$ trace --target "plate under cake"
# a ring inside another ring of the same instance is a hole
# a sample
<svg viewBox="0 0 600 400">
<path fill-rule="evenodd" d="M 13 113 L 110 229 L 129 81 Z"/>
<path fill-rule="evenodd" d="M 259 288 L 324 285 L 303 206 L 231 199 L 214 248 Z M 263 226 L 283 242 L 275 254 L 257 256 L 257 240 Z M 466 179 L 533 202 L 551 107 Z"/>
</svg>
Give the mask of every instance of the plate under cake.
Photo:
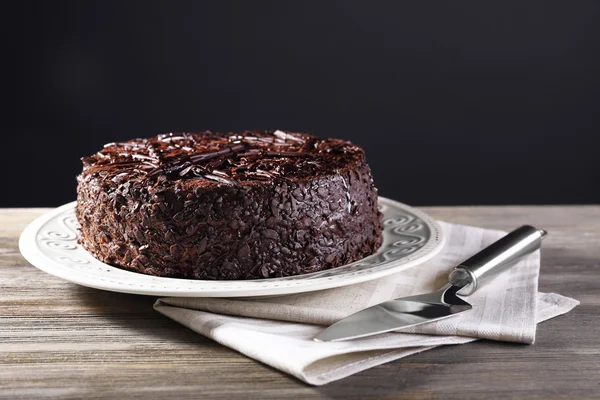
<svg viewBox="0 0 600 400">
<path fill-rule="evenodd" d="M 128 270 L 156 276 L 208 280 L 238 280 L 282 277 L 310 273 L 338 267 L 361 259 L 375 252 L 382 242 L 381 216 L 377 208 L 377 194 L 363 150 L 350 142 L 337 139 L 320 139 L 311 135 L 278 131 L 249 131 L 240 133 L 169 133 L 150 138 L 109 144 L 93 155 L 83 158 L 83 172 L 78 177 L 76 214 L 80 227 L 80 244 L 102 262 Z"/>
</svg>

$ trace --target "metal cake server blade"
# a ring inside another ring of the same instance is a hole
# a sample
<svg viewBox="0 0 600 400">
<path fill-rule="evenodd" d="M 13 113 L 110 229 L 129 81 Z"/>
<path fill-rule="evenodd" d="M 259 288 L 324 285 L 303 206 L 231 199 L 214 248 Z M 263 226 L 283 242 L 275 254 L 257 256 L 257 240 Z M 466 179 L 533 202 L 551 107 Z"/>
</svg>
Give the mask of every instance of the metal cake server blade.
<svg viewBox="0 0 600 400">
<path fill-rule="evenodd" d="M 445 318 L 470 309 L 473 307 L 463 300 L 456 296 L 456 292 L 461 289 L 447 283 L 443 288 L 435 292 L 384 302 L 353 314 L 332 325 L 317 336 L 314 340 L 323 341 L 337 341 L 354 339 L 381 333 L 389 332 L 407 326 L 412 326 Z"/>
<path fill-rule="evenodd" d="M 471 305 L 457 296 L 457 292 L 467 296 L 515 264 L 521 257 L 538 249 L 547 232 L 530 226 L 522 226 L 512 232 L 454 268 L 449 275 L 449 283 L 435 292 L 402 298 L 384 302 L 353 314 L 333 324 L 313 339 L 317 341 L 338 341 L 354 339 L 392 331 L 406 327 L 439 320 L 472 309 Z"/>
</svg>

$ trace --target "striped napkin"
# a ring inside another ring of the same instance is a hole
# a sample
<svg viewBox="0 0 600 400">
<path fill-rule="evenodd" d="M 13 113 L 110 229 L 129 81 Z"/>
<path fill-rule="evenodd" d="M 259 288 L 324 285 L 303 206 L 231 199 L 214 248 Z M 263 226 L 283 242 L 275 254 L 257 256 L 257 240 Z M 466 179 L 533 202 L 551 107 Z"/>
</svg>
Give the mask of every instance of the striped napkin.
<svg viewBox="0 0 600 400">
<path fill-rule="evenodd" d="M 156 310 L 207 337 L 313 385 L 322 385 L 351 375 L 368 368 L 442 345 L 461 344 L 481 339 L 531 344 L 535 341 L 536 324 L 567 312 L 580 303 L 576 300 L 556 294 L 538 293 L 540 251 L 530 254 L 509 270 L 467 298 L 473 309 L 439 321 L 402 329 L 398 331 L 345 342 L 316 342 L 311 339 L 325 327 L 354 312 L 390 299 L 434 291 L 446 283 L 449 271 L 456 265 L 503 236 L 503 232 L 440 222 L 447 238 L 447 244 L 435 258 L 422 265 L 382 278 L 354 285 L 327 290 L 276 297 L 248 299 L 182 298 L 161 298 L 153 305 Z"/>
</svg>

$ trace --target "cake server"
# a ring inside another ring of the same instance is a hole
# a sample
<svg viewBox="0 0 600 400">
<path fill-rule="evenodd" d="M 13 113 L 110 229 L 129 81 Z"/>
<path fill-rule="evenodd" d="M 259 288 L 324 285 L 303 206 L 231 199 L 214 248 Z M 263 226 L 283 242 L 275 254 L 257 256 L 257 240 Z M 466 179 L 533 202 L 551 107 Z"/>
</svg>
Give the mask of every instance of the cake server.
<svg viewBox="0 0 600 400">
<path fill-rule="evenodd" d="M 526 225 L 513 231 L 457 266 L 450 272 L 447 284 L 435 292 L 387 301 L 352 314 L 327 328 L 313 339 L 317 341 L 341 341 L 369 336 L 442 319 L 472 309 L 471 305 L 457 296 L 457 291 L 462 296 L 468 296 L 511 267 L 523 256 L 537 250 L 546 234 L 546 231 Z"/>
</svg>

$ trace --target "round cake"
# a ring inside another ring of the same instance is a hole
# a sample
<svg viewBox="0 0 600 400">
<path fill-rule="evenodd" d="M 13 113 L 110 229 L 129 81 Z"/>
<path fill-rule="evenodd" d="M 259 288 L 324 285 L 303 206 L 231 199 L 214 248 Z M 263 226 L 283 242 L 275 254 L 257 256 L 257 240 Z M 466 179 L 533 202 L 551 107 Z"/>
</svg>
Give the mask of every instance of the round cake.
<svg viewBox="0 0 600 400">
<path fill-rule="evenodd" d="M 241 133 L 169 133 L 150 138 L 108 144 L 96 154 L 83 158 L 83 171 L 78 177 L 76 216 L 80 225 L 80 244 L 100 261 L 128 270 L 156 276 L 195 279 L 229 280 L 282 277 L 314 272 L 341 266 L 374 253 L 382 242 L 382 228 L 377 205 L 377 194 L 363 150 L 349 142 L 337 139 L 320 139 L 311 135 L 278 131 L 249 131 Z"/>
</svg>

